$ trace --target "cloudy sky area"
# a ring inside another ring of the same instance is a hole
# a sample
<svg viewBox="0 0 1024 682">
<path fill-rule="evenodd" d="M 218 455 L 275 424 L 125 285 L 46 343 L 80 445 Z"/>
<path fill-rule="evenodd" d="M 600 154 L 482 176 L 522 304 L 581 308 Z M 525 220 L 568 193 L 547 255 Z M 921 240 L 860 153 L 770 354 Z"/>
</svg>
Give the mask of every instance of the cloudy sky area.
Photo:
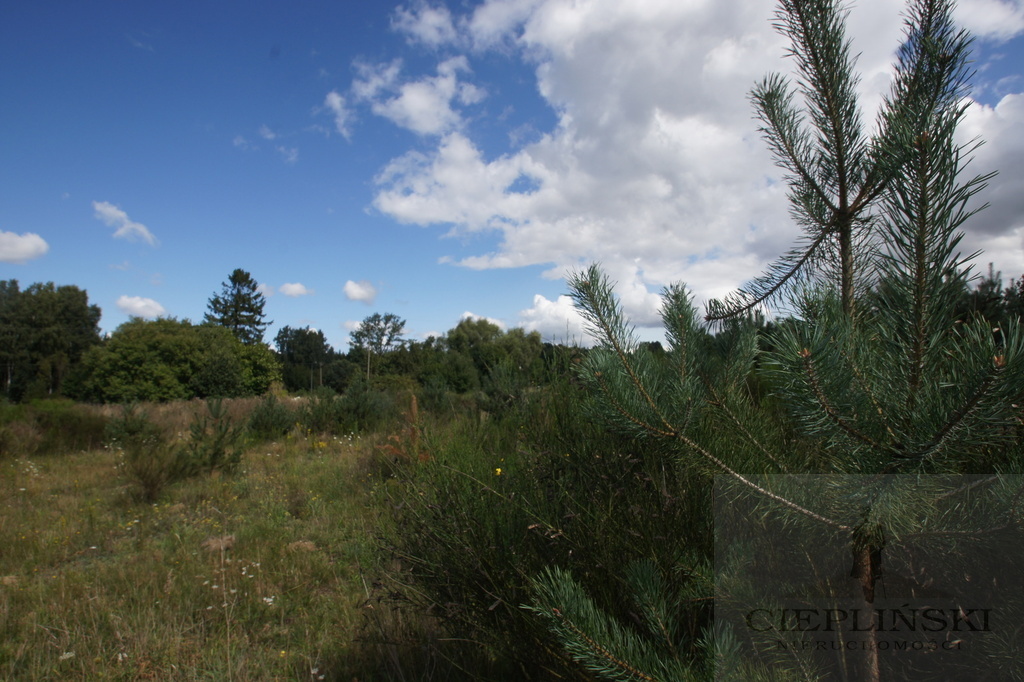
<svg viewBox="0 0 1024 682">
<path fill-rule="evenodd" d="M 247 269 L 262 284 L 272 328 L 315 326 L 343 351 L 352 326 L 372 312 L 393 312 L 406 319 L 410 338 L 443 333 L 468 314 L 541 331 L 550 340 L 579 339 L 563 276 L 597 260 L 618 283 L 624 307 L 638 325 L 656 325 L 660 289 L 684 280 L 700 300 L 723 295 L 757 273 L 795 239 L 782 185 L 752 118 L 747 93 L 769 70 L 789 71 L 784 39 L 771 30 L 772 4 L 763 0 L 499 0 L 388 4 L 360 2 L 15 3 L 0 24 L 0 126 L 0 279 L 79 285 L 103 308 L 102 327 L 109 332 L 131 315 L 202 319 L 208 299 L 235 268 Z M 978 270 L 992 260 L 1007 280 L 1024 275 L 1024 6 L 1021 0 L 961 0 L 956 16 L 975 36 L 975 89 L 962 134 L 986 140 L 971 168 L 1000 171 L 984 197 L 992 205 L 969 225 L 964 250 L 984 249 Z M 867 125 L 889 85 L 892 57 L 902 34 L 901 4 L 892 0 L 859 0 L 849 16 Z"/>
</svg>

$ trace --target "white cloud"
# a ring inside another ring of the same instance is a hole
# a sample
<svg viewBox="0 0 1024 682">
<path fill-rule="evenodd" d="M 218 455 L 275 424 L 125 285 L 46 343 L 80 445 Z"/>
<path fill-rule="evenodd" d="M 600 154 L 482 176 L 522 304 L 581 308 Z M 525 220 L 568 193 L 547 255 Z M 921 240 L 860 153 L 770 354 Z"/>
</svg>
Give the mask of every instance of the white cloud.
<svg viewBox="0 0 1024 682">
<path fill-rule="evenodd" d="M 497 248 L 455 261 L 471 269 L 549 265 L 545 275 L 556 279 L 588 262 L 599 261 L 618 283 L 626 313 L 639 324 L 658 325 L 658 292 L 671 282 L 687 282 L 699 303 L 724 294 L 760 272 L 795 241 L 799 231 L 789 218 L 785 189 L 752 117 L 747 93 L 767 72 L 791 70 L 793 61 L 783 59 L 787 42 L 771 28 L 772 3 L 750 0 L 715 3 L 704 0 L 598 0 L 570 3 L 559 0 L 486 0 L 467 15 L 449 20 L 459 34 L 435 33 L 437 44 L 496 48 L 534 68 L 538 92 L 557 115 L 557 123 L 534 142 L 506 154 L 488 155 L 460 122 L 459 78 L 471 70 L 467 56 L 448 59 L 435 77 L 403 83 L 400 62 L 364 69 L 352 90 L 397 125 L 437 138 L 435 145 L 417 147 L 391 160 L 378 175 L 374 207 L 407 224 L 440 226 L 453 235 L 484 232 L 498 236 Z M 971 109 L 968 125 L 988 140 L 972 169 L 1008 169 L 992 185 L 987 199 L 1004 207 L 981 215 L 969 228 L 989 237 L 1012 235 L 1024 215 L 1023 125 L 1019 94 L 990 109 Z M 864 0 L 851 9 L 849 28 L 858 62 L 865 121 L 870 124 L 889 86 L 892 60 L 903 31 L 902 4 L 884 0 Z M 565 308 L 564 302 L 538 297 L 523 319 L 539 330 Z M 1015 22 L 1022 6 L 998 0 L 965 0 L 965 6 L 980 11 L 989 5 L 1004 13 L 1007 34 L 1021 32 Z M 395 24 L 409 36 L 426 27 L 423 5 Z M 979 29 L 1002 38 L 995 26 Z M 564 337 L 564 318 L 553 331 Z"/>
<path fill-rule="evenodd" d="M 268 298 L 274 295 L 276 292 L 275 288 L 271 285 L 264 283 L 257 283 L 257 292 Z"/>
<path fill-rule="evenodd" d="M 267 140 L 273 140 L 277 138 L 277 134 L 264 124 L 260 127 L 259 131 L 259 135 L 263 138 Z"/>
<path fill-rule="evenodd" d="M 494 318 L 478 315 L 469 311 L 465 311 L 460 317 L 460 320 L 484 320 L 498 327 L 499 329 L 506 330 L 507 326 L 502 320 Z"/>
<path fill-rule="evenodd" d="M 299 155 L 299 151 L 296 147 L 277 146 L 276 149 L 282 157 L 285 163 L 292 164 L 297 162 Z"/>
<path fill-rule="evenodd" d="M 362 280 L 358 282 L 350 280 L 345 283 L 343 290 L 345 295 L 348 300 L 359 301 L 369 304 L 373 303 L 378 293 L 375 287 L 367 280 Z"/>
<path fill-rule="evenodd" d="M 352 117 L 352 113 L 348 108 L 345 98 L 335 91 L 331 91 L 325 98 L 324 105 L 333 115 L 337 131 L 347 139 L 351 138 L 350 122 Z"/>
<path fill-rule="evenodd" d="M 280 286 L 279 291 L 286 296 L 291 297 L 297 297 L 314 294 L 314 290 L 309 289 L 300 283 L 286 283 Z"/>
<path fill-rule="evenodd" d="M 421 43 L 431 47 L 436 47 L 456 41 L 458 36 L 449 11 L 445 6 L 430 6 L 425 2 L 421 1 L 415 3 L 411 9 L 404 6 L 398 6 L 392 18 L 392 27 L 402 33 L 406 34 L 408 40 L 412 43 Z"/>
<path fill-rule="evenodd" d="M 49 251 L 49 244 L 36 233 L 24 233 L 20 235 L 13 232 L 0 231 L 0 262 L 23 264 L 30 260 L 41 257 Z"/>
<path fill-rule="evenodd" d="M 156 301 L 150 298 L 122 295 L 117 299 L 116 304 L 118 309 L 125 313 L 135 317 L 152 318 L 158 317 L 166 313 L 164 307 Z"/>
<path fill-rule="evenodd" d="M 1024 32 L 1024 4 L 1019 0 L 961 0 L 955 9 L 954 18 L 966 29 L 976 36 L 1001 41 L 1007 40 Z"/>
<path fill-rule="evenodd" d="M 965 143 L 973 139 L 988 141 L 977 150 L 969 169 L 976 174 L 999 170 L 981 197 L 990 206 L 974 216 L 965 227 L 965 237 L 961 247 L 967 253 L 982 249 L 986 252 L 979 258 L 983 264 L 992 261 L 1009 277 L 1019 278 L 1024 272 L 1024 163 L 1024 93 L 1004 96 L 997 105 L 990 107 L 975 103 L 968 109 L 964 122 L 958 132 Z"/>
<path fill-rule="evenodd" d="M 520 28 L 531 14 L 542 4 L 544 0 L 493 0 L 481 4 L 476 7 L 471 17 L 464 18 L 460 23 L 476 49 L 484 49 L 516 40 Z"/>
<path fill-rule="evenodd" d="M 132 221 L 125 212 L 118 207 L 108 202 L 94 202 L 92 203 L 95 213 L 95 217 L 111 227 L 117 228 L 113 236 L 117 238 L 124 238 L 132 241 L 141 240 L 152 246 L 157 246 L 157 240 L 145 225 Z"/>
<path fill-rule="evenodd" d="M 440 63 L 437 68 L 437 75 L 400 83 L 401 62 L 396 60 L 386 64 L 370 65 L 366 64 L 358 65 L 359 77 L 353 84 L 352 89 L 357 98 L 369 103 L 374 113 L 391 121 L 395 124 L 421 135 L 440 135 L 458 128 L 462 125 L 462 116 L 453 106 L 453 102 L 464 106 L 476 104 L 484 99 L 485 91 L 469 83 L 460 82 L 458 74 L 469 71 L 469 64 L 466 56 L 456 56 Z"/>
<path fill-rule="evenodd" d="M 563 295 L 552 301 L 539 294 L 534 296 L 533 305 L 528 309 L 519 312 L 519 325 L 528 332 L 537 331 L 547 341 L 569 344 L 591 345 L 592 339 L 585 333 L 583 320 L 575 309 L 569 296 Z"/>
</svg>

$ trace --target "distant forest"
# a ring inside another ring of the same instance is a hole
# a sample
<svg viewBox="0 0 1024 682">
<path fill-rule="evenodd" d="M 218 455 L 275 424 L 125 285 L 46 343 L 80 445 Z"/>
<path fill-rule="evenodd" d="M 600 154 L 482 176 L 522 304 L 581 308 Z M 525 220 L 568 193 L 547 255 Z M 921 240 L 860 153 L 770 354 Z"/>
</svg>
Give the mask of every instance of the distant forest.
<svg viewBox="0 0 1024 682">
<path fill-rule="evenodd" d="M 221 292 L 212 296 L 202 323 L 170 318 L 147 319 L 133 318 L 105 337 L 99 332 L 100 307 L 90 303 L 86 291 L 76 286 L 35 283 L 22 290 L 17 280 L 0 281 L 0 396 L 13 403 L 58 396 L 95 404 L 261 395 L 269 391 L 306 392 L 325 388 L 342 394 L 356 382 L 382 388 L 425 390 L 436 394 L 480 392 L 495 399 L 527 386 L 544 385 L 586 349 L 543 342 L 539 333 L 516 328 L 504 330 L 488 320 L 467 318 L 441 336 L 418 340 L 405 339 L 404 320 L 395 315 L 376 313 L 363 320 L 346 353 L 333 348 L 320 330 L 282 326 L 270 345 L 264 339 L 263 300 L 254 280 L 244 270 L 235 270 Z M 1012 279 L 1007 287 L 990 265 L 988 273 L 962 292 L 958 314 L 963 321 L 980 315 L 997 328 L 1005 321 L 1024 314 L 1024 279 Z M 767 330 L 777 324 L 755 316 L 712 329 L 716 335 L 730 335 L 739 324 L 753 324 Z"/>
</svg>

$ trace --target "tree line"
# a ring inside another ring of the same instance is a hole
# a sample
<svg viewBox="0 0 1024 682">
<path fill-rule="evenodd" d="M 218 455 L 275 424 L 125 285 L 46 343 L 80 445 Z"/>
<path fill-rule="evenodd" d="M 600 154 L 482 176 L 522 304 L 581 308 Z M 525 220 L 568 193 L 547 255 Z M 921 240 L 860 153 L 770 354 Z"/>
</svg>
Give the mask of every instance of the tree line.
<svg viewBox="0 0 1024 682">
<path fill-rule="evenodd" d="M 52 396 L 91 402 L 165 401 L 198 398 L 261 395 L 275 388 L 295 393 L 323 388 L 342 393 L 354 382 L 372 383 L 382 387 L 427 388 L 440 392 L 507 392 L 510 387 L 542 384 L 560 352 L 537 333 L 518 329 L 504 330 L 487 320 L 466 318 L 442 336 L 419 340 L 406 339 L 405 320 L 392 313 L 371 313 L 353 332 L 347 353 L 333 348 L 321 330 L 282 326 L 270 346 L 263 338 L 271 322 L 264 313 L 265 299 L 249 272 L 237 268 L 210 299 L 202 323 L 166 317 L 150 320 L 133 317 L 105 337 L 100 331 L 101 308 L 90 302 L 86 291 L 74 285 L 34 284 L 22 290 L 17 280 L 0 281 L 0 395 L 13 403 Z"/>
</svg>

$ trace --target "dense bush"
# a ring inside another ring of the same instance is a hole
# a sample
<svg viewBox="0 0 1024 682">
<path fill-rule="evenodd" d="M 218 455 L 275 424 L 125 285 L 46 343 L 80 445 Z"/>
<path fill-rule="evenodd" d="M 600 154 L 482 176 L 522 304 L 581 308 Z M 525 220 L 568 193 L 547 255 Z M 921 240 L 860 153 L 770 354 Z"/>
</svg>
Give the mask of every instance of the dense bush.
<svg viewBox="0 0 1024 682">
<path fill-rule="evenodd" d="M 0 404 L 0 456 L 28 456 L 40 454 L 61 454 L 100 447 L 103 443 L 106 423 L 105 418 L 85 406 L 77 405 L 69 400 L 39 400 L 19 405 L 4 402 Z"/>
<path fill-rule="evenodd" d="M 165 318 L 150 321 L 136 318 L 120 326 L 103 345 L 91 348 L 83 357 L 80 366 L 68 381 L 67 393 L 77 399 L 99 403 L 114 402 L 186 400 L 196 397 L 232 397 L 264 394 L 274 381 L 280 380 L 280 367 L 271 350 L 262 344 L 244 345 L 225 327 L 209 325 L 194 325 L 189 322 Z"/>
<path fill-rule="evenodd" d="M 465 414 L 436 429 L 429 418 L 423 426 L 422 447 L 428 458 L 399 457 L 386 489 L 395 512 L 385 535 L 384 550 L 401 559 L 401 570 L 393 577 L 407 586 L 406 596 L 440 616 L 454 643 L 443 654 L 453 658 L 484 655 L 489 679 L 554 679 L 557 674 L 573 680 L 576 672 L 548 647 L 550 636 L 540 619 L 522 607 L 532 599 L 530 577 L 556 566 L 575 576 L 602 607 L 626 618 L 634 605 L 623 596 L 624 569 L 631 559 L 649 558 L 664 571 L 692 562 L 690 555 L 710 551 L 710 529 L 686 521 L 701 517 L 694 510 L 709 503 L 708 487 L 679 479 L 674 467 L 667 467 L 664 454 L 602 432 L 581 416 L 579 391 L 567 380 L 517 399 L 501 411 L 479 419 Z M 673 574 L 674 589 L 685 590 L 704 576 Z M 708 616 L 707 609 L 697 609 L 684 626 L 696 631 Z"/>
<path fill-rule="evenodd" d="M 385 428 L 393 423 L 401 413 L 397 391 L 369 385 L 364 379 L 358 378 L 351 384 L 346 392 L 340 395 L 328 387 L 321 387 L 308 394 L 297 411 L 297 424 L 306 433 L 338 435 L 356 432 L 367 432 Z M 399 377 L 389 377 L 389 379 L 402 379 Z M 401 393 L 411 393 L 409 389 Z"/>
<path fill-rule="evenodd" d="M 295 426 L 297 417 L 296 410 L 283 403 L 273 394 L 268 394 L 253 409 L 249 416 L 247 428 L 250 436 L 257 440 L 271 440 L 282 437 Z"/>
</svg>

